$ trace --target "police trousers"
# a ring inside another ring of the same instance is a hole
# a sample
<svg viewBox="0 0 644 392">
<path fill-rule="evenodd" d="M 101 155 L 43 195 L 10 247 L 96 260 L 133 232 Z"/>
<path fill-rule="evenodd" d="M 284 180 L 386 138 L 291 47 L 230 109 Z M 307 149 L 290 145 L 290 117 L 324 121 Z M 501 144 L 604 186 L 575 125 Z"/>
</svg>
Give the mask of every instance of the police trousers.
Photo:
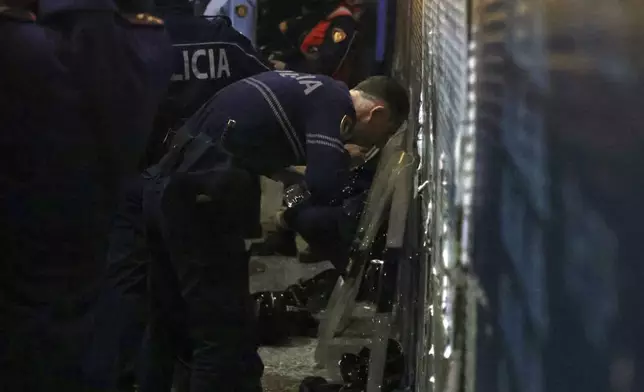
<svg viewBox="0 0 644 392">
<path fill-rule="evenodd" d="M 185 362 L 190 370 L 189 390 L 194 392 L 261 391 L 262 362 L 257 353 L 258 343 L 255 334 L 254 318 L 249 288 L 248 253 L 245 246 L 243 220 L 238 218 L 249 201 L 244 195 L 253 195 L 248 190 L 254 186 L 247 172 L 228 167 L 224 164 L 213 169 L 197 173 L 183 173 L 157 177 L 146 189 L 144 196 L 144 210 L 148 211 L 148 240 L 152 255 L 150 270 L 151 315 L 146 342 L 140 387 L 141 392 L 156 392 L 169 391 L 176 359 Z"/>
<path fill-rule="evenodd" d="M 93 337 L 84 361 L 84 377 L 95 391 L 114 391 L 119 385 L 119 380 L 126 368 L 130 368 L 134 374 L 147 323 L 148 309 L 148 272 L 150 261 L 150 252 L 146 238 L 145 221 L 143 215 L 143 191 L 148 181 L 140 176 L 127 184 L 111 229 L 107 259 L 107 266 L 101 294 L 95 310 Z"/>
<path fill-rule="evenodd" d="M 81 377 L 81 367 L 83 351 L 88 342 L 88 333 L 91 327 L 91 304 L 84 301 L 47 306 L 40 309 L 31 308 L 28 313 L 17 315 L 10 309 L 6 309 L 4 303 L 0 305 L 0 384 L 0 390 L 4 392 L 42 392 L 57 391 L 84 392 L 88 390 Z"/>
</svg>

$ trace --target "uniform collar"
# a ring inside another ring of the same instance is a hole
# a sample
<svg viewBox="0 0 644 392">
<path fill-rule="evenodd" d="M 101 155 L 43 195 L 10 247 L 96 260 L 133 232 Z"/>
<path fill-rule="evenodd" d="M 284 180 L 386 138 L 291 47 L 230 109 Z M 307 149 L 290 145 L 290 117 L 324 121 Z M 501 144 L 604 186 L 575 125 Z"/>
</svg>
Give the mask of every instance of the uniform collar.
<svg viewBox="0 0 644 392">
<path fill-rule="evenodd" d="M 38 14 L 39 18 L 44 18 L 57 13 L 75 11 L 112 11 L 116 12 L 116 6 L 112 0 L 39 0 L 38 8 L 39 12 Z"/>
</svg>

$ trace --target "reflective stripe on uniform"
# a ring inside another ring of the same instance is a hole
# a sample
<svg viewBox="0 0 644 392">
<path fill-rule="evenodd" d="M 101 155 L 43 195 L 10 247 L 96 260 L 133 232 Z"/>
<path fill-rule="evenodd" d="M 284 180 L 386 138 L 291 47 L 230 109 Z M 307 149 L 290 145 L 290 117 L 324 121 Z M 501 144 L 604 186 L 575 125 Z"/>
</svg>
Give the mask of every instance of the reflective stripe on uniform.
<svg viewBox="0 0 644 392">
<path fill-rule="evenodd" d="M 313 145 L 320 145 L 334 149 L 340 153 L 344 154 L 346 150 L 345 149 L 343 143 L 339 139 L 335 138 L 322 134 L 306 134 L 306 143 Z"/>
<path fill-rule="evenodd" d="M 304 161 L 305 155 L 304 149 L 299 139 L 297 134 L 281 104 L 271 89 L 264 83 L 250 76 L 249 78 L 241 80 L 244 82 L 258 90 L 273 112 L 284 133 L 288 140 L 292 150 L 295 156 L 298 161 Z"/>
</svg>

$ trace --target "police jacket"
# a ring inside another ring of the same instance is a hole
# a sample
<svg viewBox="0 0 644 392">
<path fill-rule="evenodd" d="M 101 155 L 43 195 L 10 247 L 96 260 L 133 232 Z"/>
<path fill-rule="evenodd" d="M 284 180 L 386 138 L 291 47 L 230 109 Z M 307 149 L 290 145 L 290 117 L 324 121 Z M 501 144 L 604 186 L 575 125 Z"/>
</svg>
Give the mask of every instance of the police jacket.
<svg viewBox="0 0 644 392">
<path fill-rule="evenodd" d="M 113 3 L 107 0 L 40 0 L 38 17 L 22 11 L 3 8 L 0 12 L 0 143 L 3 148 L 3 164 L 0 170 L 0 244 L 2 250 L 0 286 L 0 311 L 8 303 L 19 303 L 25 307 L 45 305 L 68 299 L 74 299 L 94 285 L 104 264 L 106 236 L 121 184 L 126 177 L 136 175 L 138 161 L 145 148 L 154 115 L 169 81 L 171 48 L 161 20 L 144 14 L 128 16 L 118 14 Z"/>
<path fill-rule="evenodd" d="M 325 16 L 320 19 L 310 28 L 310 17 L 303 17 L 285 21 L 280 24 L 280 29 L 289 40 L 295 41 L 299 52 L 298 55 L 285 60 L 287 69 L 302 72 L 323 74 L 342 79 L 343 68 L 355 41 L 357 32 L 357 23 L 351 10 L 347 7 L 341 5 Z"/>
<path fill-rule="evenodd" d="M 350 131 L 351 125 L 355 120 L 355 112 L 348 88 L 342 83 L 322 75 L 299 74 L 291 71 L 272 71 L 244 79 L 225 88 L 196 113 L 184 126 L 194 135 L 205 134 L 217 146 L 221 146 L 238 164 L 255 173 L 268 176 L 292 165 L 306 165 L 305 182 L 311 194 L 310 203 L 327 203 L 339 197 L 348 178 L 349 170 L 349 156 L 344 147 L 342 135 Z M 202 170 L 213 166 L 221 161 L 220 154 L 212 153 L 202 159 L 192 170 Z M 234 120 L 235 126 L 224 131 L 229 120 Z"/>
<path fill-rule="evenodd" d="M 230 20 L 226 17 L 209 18 L 177 13 L 166 13 L 164 17 L 165 24 L 175 49 L 173 65 L 174 71 L 168 94 L 161 106 L 155 125 L 155 131 L 148 150 L 148 164 L 154 164 L 165 152 L 163 141 L 170 130 L 176 130 L 189 117 L 193 114 L 209 99 L 224 87 L 236 81 L 271 69 L 255 50 L 247 38 L 232 27 Z"/>
</svg>

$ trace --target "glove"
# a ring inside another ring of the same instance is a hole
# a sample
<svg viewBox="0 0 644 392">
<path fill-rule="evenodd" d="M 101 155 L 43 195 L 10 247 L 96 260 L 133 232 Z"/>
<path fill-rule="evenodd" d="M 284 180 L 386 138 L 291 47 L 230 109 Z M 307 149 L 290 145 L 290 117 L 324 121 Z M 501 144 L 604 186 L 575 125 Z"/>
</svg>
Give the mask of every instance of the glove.
<svg viewBox="0 0 644 392">
<path fill-rule="evenodd" d="M 285 189 L 283 199 L 284 203 L 288 208 L 292 208 L 297 206 L 305 202 L 310 198 L 311 194 L 305 186 L 300 184 L 296 184 L 289 187 Z"/>
</svg>

